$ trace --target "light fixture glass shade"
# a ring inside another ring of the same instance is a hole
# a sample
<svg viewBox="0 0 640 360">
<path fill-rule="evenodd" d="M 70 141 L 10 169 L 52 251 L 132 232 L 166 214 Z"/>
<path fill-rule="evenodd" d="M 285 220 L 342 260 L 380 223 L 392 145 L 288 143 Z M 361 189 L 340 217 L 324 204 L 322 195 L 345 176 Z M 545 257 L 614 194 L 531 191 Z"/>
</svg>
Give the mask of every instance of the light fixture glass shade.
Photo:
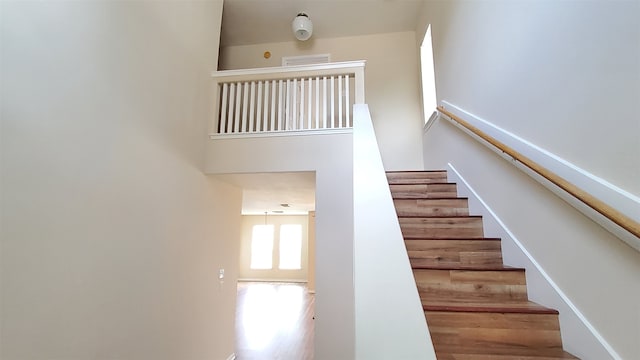
<svg viewBox="0 0 640 360">
<path fill-rule="evenodd" d="M 301 13 L 294 18 L 292 25 L 292 29 L 296 38 L 299 40 L 304 41 L 308 40 L 311 36 L 313 31 L 313 25 L 307 14 Z"/>
</svg>

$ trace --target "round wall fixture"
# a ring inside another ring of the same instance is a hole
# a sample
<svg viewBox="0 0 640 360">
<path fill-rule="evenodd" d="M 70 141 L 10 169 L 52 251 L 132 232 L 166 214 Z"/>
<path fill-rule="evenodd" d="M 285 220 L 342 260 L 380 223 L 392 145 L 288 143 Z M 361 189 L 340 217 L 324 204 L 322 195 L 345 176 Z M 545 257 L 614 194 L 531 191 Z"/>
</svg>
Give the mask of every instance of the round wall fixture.
<svg viewBox="0 0 640 360">
<path fill-rule="evenodd" d="M 296 38 L 301 41 L 306 41 L 311 37 L 313 30 L 313 25 L 307 14 L 303 13 L 299 13 L 294 19 L 292 23 L 292 29 Z"/>
</svg>

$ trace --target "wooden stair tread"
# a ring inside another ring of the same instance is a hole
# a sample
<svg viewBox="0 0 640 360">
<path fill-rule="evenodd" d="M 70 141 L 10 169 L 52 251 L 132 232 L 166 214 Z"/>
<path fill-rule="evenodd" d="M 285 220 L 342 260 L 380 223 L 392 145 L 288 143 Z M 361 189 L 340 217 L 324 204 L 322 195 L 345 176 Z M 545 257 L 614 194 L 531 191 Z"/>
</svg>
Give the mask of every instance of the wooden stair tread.
<svg viewBox="0 0 640 360">
<path fill-rule="evenodd" d="M 387 174 L 407 173 L 445 173 L 448 171 L 446 170 L 391 170 L 384 172 Z"/>
<path fill-rule="evenodd" d="M 447 240 L 491 240 L 490 238 L 486 238 L 482 236 L 469 236 L 461 235 L 460 237 L 450 236 L 449 236 L 445 238 L 438 238 L 430 236 L 426 236 L 422 234 L 412 235 L 414 234 L 406 234 L 408 235 L 403 235 L 405 241 L 422 240 L 428 239 Z M 495 240 L 499 240 L 501 239 L 497 239 Z"/>
<path fill-rule="evenodd" d="M 419 171 L 414 171 L 410 170 L 408 171 L 387 171 L 385 176 L 389 179 L 400 179 L 433 178 L 442 178 L 446 183 L 447 178 L 447 174 L 446 170 Z"/>
<path fill-rule="evenodd" d="M 402 195 L 398 195 L 396 196 L 392 196 L 393 200 L 420 200 L 435 201 L 439 200 L 442 201 L 463 200 L 467 200 L 468 202 L 468 197 L 453 197 L 455 198 L 447 197 L 437 197 L 425 195 L 408 196 Z"/>
<path fill-rule="evenodd" d="M 493 354 L 489 355 L 485 354 L 453 353 L 438 353 L 438 360 L 545 360 L 568 359 L 579 359 L 566 351 L 558 351 L 558 353 L 554 355 L 542 355 L 538 356 L 532 355 L 525 356 L 519 355 L 497 355 Z"/>
<path fill-rule="evenodd" d="M 422 239 L 414 239 L 405 241 L 405 246 L 412 266 L 437 266 L 441 267 L 452 266 L 485 266 L 489 265 L 502 266 L 503 262 L 500 239 L 495 240 L 471 239 L 430 239 L 426 240 Z"/>
<path fill-rule="evenodd" d="M 462 218 L 475 219 L 482 219 L 482 216 L 472 215 L 467 215 L 453 216 L 449 215 L 443 216 L 432 216 L 410 215 L 399 215 L 398 218 L 403 219 L 403 218 L 410 219 L 449 219 L 449 218 L 453 219 L 453 220 Z"/>
<path fill-rule="evenodd" d="M 530 356 L 562 356 L 563 352 L 558 319 L 558 315 L 554 314 L 489 313 L 481 313 L 437 312 L 426 311 L 425 315 L 437 355 L 444 353 L 468 354 L 505 355 Z"/>
<path fill-rule="evenodd" d="M 431 185 L 435 186 L 439 185 L 452 186 L 458 185 L 455 183 L 449 182 L 443 181 L 445 182 L 431 182 L 425 185 Z M 418 184 L 408 183 L 401 183 L 397 184 L 393 184 L 391 185 L 398 186 L 409 186 L 416 185 Z"/>
<path fill-rule="evenodd" d="M 443 237 L 411 237 L 403 239 L 409 242 L 416 241 L 445 241 L 449 240 L 454 241 L 501 241 L 501 238 L 490 238 L 484 237 L 472 238 L 474 237 L 468 238 L 463 238 Z"/>
<path fill-rule="evenodd" d="M 446 171 L 396 171 L 392 172 L 388 172 L 386 173 L 388 184 L 423 184 L 440 183 L 447 182 L 447 175 Z"/>
<path fill-rule="evenodd" d="M 398 220 L 404 238 L 452 237 L 453 238 L 484 238 L 483 221 L 481 216 L 434 216 L 430 217 L 420 216 L 398 216 Z"/>
<path fill-rule="evenodd" d="M 457 187 L 457 183 L 441 182 L 431 182 L 422 184 L 410 182 L 406 183 L 399 182 L 401 183 L 391 183 L 390 186 L 391 189 L 403 189 L 408 190 L 415 187 L 425 185 L 426 185 L 427 192 L 429 188 L 446 187 L 450 188 L 453 187 Z M 414 181 L 416 180 L 418 179 L 414 179 Z"/>
<path fill-rule="evenodd" d="M 438 193 L 434 194 L 421 194 L 413 193 L 409 194 L 409 193 L 401 195 L 394 195 L 394 191 L 392 191 L 392 200 L 429 200 L 436 199 L 445 200 L 445 199 L 449 200 L 458 199 L 459 197 L 455 193 L 447 194 Z M 449 195 L 447 196 L 444 195 Z"/>
<path fill-rule="evenodd" d="M 425 185 L 442 184 L 442 182 L 438 179 L 423 179 L 415 178 L 413 179 L 388 179 L 388 183 L 391 185 Z"/>
<path fill-rule="evenodd" d="M 504 313 L 548 314 L 560 314 L 557 310 L 545 307 L 539 304 L 529 301 L 507 302 L 491 302 L 483 301 L 473 302 L 465 301 L 457 302 L 453 301 L 443 302 L 424 301 L 423 299 L 422 303 L 424 311 L 437 311 L 460 312 L 481 312 Z"/>
<path fill-rule="evenodd" d="M 525 271 L 525 269 L 523 268 L 512 267 L 503 265 L 496 265 L 490 264 L 488 265 L 457 265 L 453 266 L 449 265 L 445 265 L 441 266 L 437 265 L 418 265 L 412 266 L 412 269 L 417 270 L 451 270 L 474 271 Z"/>
<path fill-rule="evenodd" d="M 455 183 L 444 183 L 431 181 L 426 184 L 406 184 L 401 182 L 396 184 L 390 184 L 389 188 L 393 197 L 398 198 L 454 198 L 458 197 L 457 186 Z"/>
<path fill-rule="evenodd" d="M 397 216 L 402 217 L 416 217 L 427 218 L 439 216 L 442 217 L 465 217 L 469 216 L 468 203 L 468 198 L 394 198 L 393 202 L 395 206 Z"/>
</svg>

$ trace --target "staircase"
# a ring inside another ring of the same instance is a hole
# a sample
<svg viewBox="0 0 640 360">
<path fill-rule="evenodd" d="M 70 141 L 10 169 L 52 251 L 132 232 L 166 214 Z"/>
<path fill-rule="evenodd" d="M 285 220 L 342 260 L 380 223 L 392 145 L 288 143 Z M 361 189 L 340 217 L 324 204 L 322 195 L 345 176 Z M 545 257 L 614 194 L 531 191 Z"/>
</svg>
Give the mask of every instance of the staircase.
<svg viewBox="0 0 640 360">
<path fill-rule="evenodd" d="M 577 359 L 563 350 L 557 311 L 528 301 L 525 270 L 503 265 L 500 239 L 484 237 L 482 217 L 469 215 L 468 200 L 457 196 L 456 184 L 448 183 L 446 171 L 388 172 L 387 176 L 419 293 L 438 360 L 508 360 Z"/>
</svg>

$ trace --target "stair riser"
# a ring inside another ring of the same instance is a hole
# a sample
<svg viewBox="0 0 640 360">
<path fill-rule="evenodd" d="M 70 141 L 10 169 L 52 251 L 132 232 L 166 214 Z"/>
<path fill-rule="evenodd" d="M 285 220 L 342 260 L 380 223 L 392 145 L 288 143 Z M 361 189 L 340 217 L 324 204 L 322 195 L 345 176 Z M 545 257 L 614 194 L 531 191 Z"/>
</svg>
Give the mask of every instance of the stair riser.
<svg viewBox="0 0 640 360">
<path fill-rule="evenodd" d="M 447 183 L 447 176 L 446 172 L 442 171 L 443 172 L 397 172 L 387 173 L 387 177 L 389 184 L 416 184 L 439 183 Z"/>
<path fill-rule="evenodd" d="M 439 171 L 397 171 L 387 172 L 386 175 L 388 180 L 395 179 L 437 179 L 446 181 L 447 177 L 447 173 L 444 169 Z"/>
<path fill-rule="evenodd" d="M 405 243 L 412 266 L 462 266 L 485 265 L 502 265 L 501 242 L 494 240 L 407 240 Z"/>
<path fill-rule="evenodd" d="M 390 189 L 393 197 L 402 198 L 421 198 L 425 197 L 434 198 L 457 198 L 457 191 L 456 184 L 443 184 L 439 183 L 437 184 L 424 184 L 404 185 L 402 184 L 390 185 Z"/>
<path fill-rule="evenodd" d="M 524 356 L 529 355 L 563 355 L 562 345 L 557 315 L 539 314 L 468 313 L 448 312 L 435 312 L 427 311 L 425 314 L 436 352 L 514 355 Z"/>
<path fill-rule="evenodd" d="M 459 258 L 454 255 L 442 254 L 431 257 L 420 254 L 416 257 L 410 258 L 410 263 L 412 267 L 434 267 L 432 266 L 446 267 L 473 266 L 500 265 L 502 261 L 495 260 L 496 255 L 492 253 L 487 255 L 481 254 L 474 254 L 467 256 L 464 254 Z M 415 254 L 410 252 L 408 256 L 414 256 Z"/>
<path fill-rule="evenodd" d="M 484 238 L 483 230 L 482 219 L 478 217 L 461 217 L 457 218 L 453 217 L 439 218 L 401 218 L 399 220 L 402 232 L 405 238 Z"/>
<path fill-rule="evenodd" d="M 427 217 L 432 216 L 469 216 L 468 205 L 468 199 L 456 198 L 454 199 L 395 199 L 394 202 L 398 216 L 423 216 Z"/>
<path fill-rule="evenodd" d="M 444 301 L 458 302 L 467 301 L 473 302 L 484 301 L 527 301 L 526 279 L 523 271 L 491 271 L 414 269 L 414 275 L 420 296 L 422 300 L 433 302 Z"/>
</svg>

